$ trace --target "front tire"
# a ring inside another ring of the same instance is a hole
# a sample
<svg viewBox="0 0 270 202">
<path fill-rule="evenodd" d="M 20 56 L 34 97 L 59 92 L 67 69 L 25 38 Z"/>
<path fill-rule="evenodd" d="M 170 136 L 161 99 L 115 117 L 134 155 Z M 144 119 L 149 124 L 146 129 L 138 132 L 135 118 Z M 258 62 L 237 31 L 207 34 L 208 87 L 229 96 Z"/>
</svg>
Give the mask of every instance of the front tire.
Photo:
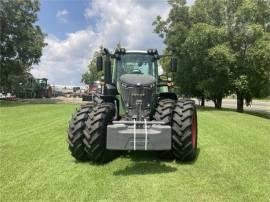
<svg viewBox="0 0 270 202">
<path fill-rule="evenodd" d="M 88 115 L 91 111 L 92 110 L 92 106 L 86 105 L 87 106 L 83 106 L 74 113 L 69 123 L 68 134 L 67 142 L 68 142 L 70 151 L 72 156 L 77 160 L 80 161 L 87 161 L 88 159 L 87 153 L 85 151 L 85 145 L 83 142 L 84 136 L 83 131 L 85 128 L 85 123 L 88 117 Z"/>
<path fill-rule="evenodd" d="M 173 111 L 174 109 L 175 104 L 175 100 L 167 98 L 168 99 L 165 99 L 159 100 L 158 105 L 153 116 L 154 120 L 158 121 L 162 121 L 167 125 L 172 126 Z M 173 159 L 174 156 L 170 150 L 166 151 L 157 151 L 157 155 L 160 159 L 167 160 Z"/>
<path fill-rule="evenodd" d="M 84 141 L 85 145 L 86 145 L 85 150 L 87 153 L 90 160 L 97 163 L 104 163 L 112 160 L 116 155 L 116 151 L 111 151 L 106 149 L 107 129 L 107 125 L 113 122 L 113 118 L 115 115 L 115 109 L 114 104 L 110 103 L 102 103 L 97 105 L 96 106 L 91 113 L 90 113 L 86 122 L 86 126 L 84 132 L 85 137 Z"/>
<path fill-rule="evenodd" d="M 197 150 L 197 114 L 195 105 L 194 101 L 190 100 L 180 100 L 176 103 L 173 115 L 172 132 L 172 151 L 176 159 L 182 161 L 192 161 L 196 158 Z"/>
</svg>

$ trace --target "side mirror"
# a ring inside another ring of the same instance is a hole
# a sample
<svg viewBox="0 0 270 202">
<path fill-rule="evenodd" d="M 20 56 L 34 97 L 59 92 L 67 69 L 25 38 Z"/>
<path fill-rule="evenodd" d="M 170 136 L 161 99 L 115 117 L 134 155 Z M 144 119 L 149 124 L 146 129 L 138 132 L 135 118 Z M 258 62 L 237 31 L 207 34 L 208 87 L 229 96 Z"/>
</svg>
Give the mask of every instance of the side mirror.
<svg viewBox="0 0 270 202">
<path fill-rule="evenodd" d="M 171 72 L 177 72 L 177 59 L 175 58 L 171 58 L 170 64 Z"/>
<path fill-rule="evenodd" d="M 102 71 L 103 67 L 103 60 L 102 56 L 98 56 L 96 59 L 96 67 L 98 72 L 101 71 Z"/>
</svg>

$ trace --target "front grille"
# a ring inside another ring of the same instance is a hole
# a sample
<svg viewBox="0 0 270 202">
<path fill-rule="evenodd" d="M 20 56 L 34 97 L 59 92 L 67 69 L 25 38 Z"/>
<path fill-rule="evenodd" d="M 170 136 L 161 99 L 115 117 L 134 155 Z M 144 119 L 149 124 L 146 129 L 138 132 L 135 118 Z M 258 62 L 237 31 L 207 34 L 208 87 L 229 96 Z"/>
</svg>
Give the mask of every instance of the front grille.
<svg viewBox="0 0 270 202">
<path fill-rule="evenodd" d="M 125 105 L 128 108 L 136 108 L 136 102 L 141 101 L 142 103 L 142 109 L 149 108 L 149 107 L 153 101 L 155 93 L 154 87 L 146 86 L 134 86 L 120 85 L 120 92 Z"/>
</svg>

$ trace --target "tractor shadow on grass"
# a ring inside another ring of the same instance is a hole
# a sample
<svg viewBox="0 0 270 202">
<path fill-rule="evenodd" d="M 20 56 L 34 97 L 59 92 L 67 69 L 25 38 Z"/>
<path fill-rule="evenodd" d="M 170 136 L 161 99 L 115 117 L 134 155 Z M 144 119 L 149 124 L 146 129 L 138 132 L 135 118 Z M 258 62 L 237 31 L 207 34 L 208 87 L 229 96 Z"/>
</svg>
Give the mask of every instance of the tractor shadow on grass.
<svg viewBox="0 0 270 202">
<path fill-rule="evenodd" d="M 177 168 L 170 166 L 163 164 L 165 163 L 155 162 L 137 162 L 139 163 L 135 163 L 121 170 L 118 170 L 113 173 L 116 176 L 120 176 L 137 175 L 156 174 L 164 173 L 168 173 L 177 171 Z"/>
<path fill-rule="evenodd" d="M 116 176 L 140 175 L 153 174 L 168 173 L 177 171 L 177 168 L 167 164 L 165 164 L 165 161 L 162 161 L 158 159 L 154 153 L 148 152 L 140 152 L 136 151 L 138 152 L 130 152 L 126 153 L 121 157 L 124 158 L 130 159 L 131 163 L 126 167 L 124 169 L 118 170 L 113 173 Z M 167 161 L 171 162 L 174 160 L 169 160 Z"/>
<path fill-rule="evenodd" d="M 131 160 L 131 164 L 124 168 L 125 169 L 118 170 L 113 173 L 116 176 L 140 175 L 167 173 L 176 172 L 177 168 L 167 164 L 175 161 L 172 159 L 161 160 L 157 157 L 155 153 L 149 152 L 135 151 L 137 152 L 128 152 L 123 155 L 122 158 L 126 158 Z M 194 160 L 190 162 L 180 162 L 176 161 L 175 163 L 178 164 L 189 165 L 193 165 L 197 160 L 199 156 L 200 150 L 198 147 L 196 156 Z"/>
</svg>

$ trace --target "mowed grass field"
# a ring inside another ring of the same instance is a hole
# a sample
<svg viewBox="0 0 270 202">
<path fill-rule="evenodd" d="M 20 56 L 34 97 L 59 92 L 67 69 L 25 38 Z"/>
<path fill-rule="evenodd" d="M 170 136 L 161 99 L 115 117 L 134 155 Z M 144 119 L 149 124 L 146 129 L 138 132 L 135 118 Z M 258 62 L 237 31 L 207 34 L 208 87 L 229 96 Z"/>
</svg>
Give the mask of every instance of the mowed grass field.
<svg viewBox="0 0 270 202">
<path fill-rule="evenodd" d="M 187 201 L 270 201 L 270 120 L 247 114 L 240 114 L 230 111 L 219 111 L 208 109 L 198 110 L 199 132 L 199 155 L 195 162 L 188 164 L 178 163 L 174 161 L 159 161 L 153 153 L 128 153 L 105 165 L 98 165 L 77 162 L 71 157 L 67 148 L 66 137 L 66 131 L 69 118 L 77 105 L 59 104 L 8 104 L 2 103 L 0 107 L 0 157 L 1 161 L 0 168 L 0 201 L 7 201 Z"/>
</svg>

